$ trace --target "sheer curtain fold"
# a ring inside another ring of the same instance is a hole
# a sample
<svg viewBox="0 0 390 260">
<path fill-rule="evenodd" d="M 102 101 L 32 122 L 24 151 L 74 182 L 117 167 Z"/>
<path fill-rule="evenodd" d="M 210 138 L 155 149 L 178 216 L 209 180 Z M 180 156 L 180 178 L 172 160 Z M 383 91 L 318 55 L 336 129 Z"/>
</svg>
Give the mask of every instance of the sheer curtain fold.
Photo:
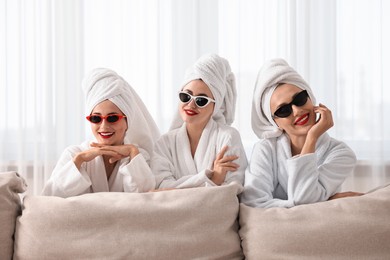
<svg viewBox="0 0 390 260">
<path fill-rule="evenodd" d="M 1 38 L 5 40 L 1 50 L 4 55 L 0 61 L 5 72 L 1 87 L 1 93 L 4 109 L 5 119 L 1 125 L 2 140 L 1 145 L 1 170 L 16 170 L 27 179 L 30 193 L 37 193 L 42 189 L 44 181 L 49 177 L 61 151 L 68 145 L 73 142 L 81 140 L 84 130 L 79 124 L 77 117 L 81 116 L 80 112 L 82 105 L 79 92 L 79 87 L 82 70 L 80 61 L 82 41 L 78 30 L 80 17 L 78 1 L 2 1 L 2 19 L 4 23 Z"/>
<path fill-rule="evenodd" d="M 95 67 L 107 67 L 116 70 L 134 87 L 146 104 L 163 133 L 168 130 L 171 119 L 177 106 L 177 92 L 182 82 L 185 71 L 201 54 L 215 52 L 228 59 L 236 75 L 238 94 L 235 127 L 240 131 L 249 158 L 253 145 L 257 140 L 251 129 L 250 118 L 252 95 L 257 73 L 264 61 L 276 57 L 284 58 L 301 73 L 314 89 L 318 100 L 332 109 L 336 126 L 330 130 L 331 135 L 348 143 L 356 151 L 362 171 L 372 172 L 371 178 L 378 184 L 387 177 L 390 151 L 389 113 L 390 91 L 386 86 L 389 80 L 386 76 L 390 66 L 390 36 L 388 12 L 390 8 L 388 1 L 374 0 L 317 0 L 249 0 L 245 1 L 229 0 L 114 0 L 58 0 L 0 0 L 0 107 L 3 112 L 3 119 L 0 125 L 0 170 L 16 170 L 28 179 L 30 186 L 29 193 L 38 194 L 49 176 L 60 154 L 66 146 L 79 143 L 90 136 L 89 127 L 85 122 L 84 99 L 81 89 L 81 81 L 85 73 Z"/>
</svg>

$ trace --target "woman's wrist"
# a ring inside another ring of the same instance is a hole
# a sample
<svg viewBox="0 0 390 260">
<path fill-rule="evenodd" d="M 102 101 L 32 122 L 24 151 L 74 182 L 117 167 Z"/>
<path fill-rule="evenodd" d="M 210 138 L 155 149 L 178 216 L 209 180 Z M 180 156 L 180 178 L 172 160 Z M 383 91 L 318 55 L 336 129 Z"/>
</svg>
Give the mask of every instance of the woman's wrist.
<svg viewBox="0 0 390 260">
<path fill-rule="evenodd" d="M 225 178 L 220 175 L 222 174 L 215 174 L 214 170 L 213 172 L 212 170 L 212 174 L 210 178 L 212 182 L 213 181 L 216 185 L 220 186 L 223 183 Z"/>
<path fill-rule="evenodd" d="M 139 151 L 137 147 L 133 146 L 132 146 L 129 153 L 128 158 L 129 156 L 131 160 L 139 154 Z"/>
<path fill-rule="evenodd" d="M 81 155 L 79 154 L 81 153 L 77 154 L 76 154 L 73 159 L 73 161 L 75 165 L 77 168 L 78 169 L 80 170 L 82 163 L 84 162 Z"/>
<path fill-rule="evenodd" d="M 308 135 L 305 141 L 305 143 L 301 151 L 301 155 L 310 153 L 314 153 L 315 151 L 315 147 L 317 140 L 317 138 L 314 138 Z"/>
</svg>

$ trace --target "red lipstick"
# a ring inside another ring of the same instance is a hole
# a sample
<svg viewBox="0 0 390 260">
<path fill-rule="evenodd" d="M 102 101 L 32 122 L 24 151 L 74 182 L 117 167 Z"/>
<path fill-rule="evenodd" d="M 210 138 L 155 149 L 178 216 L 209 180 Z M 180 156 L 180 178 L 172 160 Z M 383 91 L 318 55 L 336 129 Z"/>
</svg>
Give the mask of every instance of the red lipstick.
<svg viewBox="0 0 390 260">
<path fill-rule="evenodd" d="M 309 113 L 306 114 L 298 118 L 294 123 L 296 125 L 305 125 L 309 120 Z"/>
<path fill-rule="evenodd" d="M 189 116 L 193 116 L 198 114 L 198 113 L 192 110 L 188 109 L 189 110 L 184 110 L 187 115 Z"/>
</svg>

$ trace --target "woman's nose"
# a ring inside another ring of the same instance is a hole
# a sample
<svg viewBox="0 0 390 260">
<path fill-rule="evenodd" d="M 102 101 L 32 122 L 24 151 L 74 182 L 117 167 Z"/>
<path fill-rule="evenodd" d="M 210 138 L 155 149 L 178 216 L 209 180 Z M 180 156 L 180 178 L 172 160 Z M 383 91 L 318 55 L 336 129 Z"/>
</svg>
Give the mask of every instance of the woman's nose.
<svg viewBox="0 0 390 260">
<path fill-rule="evenodd" d="M 297 106 L 292 104 L 291 107 L 292 107 L 293 115 L 295 116 L 300 115 L 301 107 Z"/>
<path fill-rule="evenodd" d="M 107 117 L 106 119 L 102 119 L 101 123 L 100 121 L 100 126 L 103 127 L 108 126 L 110 124 L 107 120 Z"/>
<path fill-rule="evenodd" d="M 196 107 L 195 99 L 191 99 L 189 103 L 188 102 L 188 106 L 192 107 Z"/>
</svg>

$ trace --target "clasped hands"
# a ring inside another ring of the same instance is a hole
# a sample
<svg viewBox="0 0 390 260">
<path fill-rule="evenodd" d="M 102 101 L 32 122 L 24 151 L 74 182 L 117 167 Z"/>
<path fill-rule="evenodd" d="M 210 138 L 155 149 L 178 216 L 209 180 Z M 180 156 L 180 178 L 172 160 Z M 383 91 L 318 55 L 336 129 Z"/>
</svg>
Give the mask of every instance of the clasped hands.
<svg viewBox="0 0 390 260">
<path fill-rule="evenodd" d="M 73 160 L 79 170 L 82 163 L 87 162 L 92 160 L 98 156 L 109 156 L 109 163 L 114 163 L 124 158 L 129 157 L 132 159 L 139 154 L 139 150 L 137 146 L 132 144 L 114 145 L 106 145 L 93 142 L 90 145 L 91 149 L 83 151 L 76 155 Z"/>
</svg>

